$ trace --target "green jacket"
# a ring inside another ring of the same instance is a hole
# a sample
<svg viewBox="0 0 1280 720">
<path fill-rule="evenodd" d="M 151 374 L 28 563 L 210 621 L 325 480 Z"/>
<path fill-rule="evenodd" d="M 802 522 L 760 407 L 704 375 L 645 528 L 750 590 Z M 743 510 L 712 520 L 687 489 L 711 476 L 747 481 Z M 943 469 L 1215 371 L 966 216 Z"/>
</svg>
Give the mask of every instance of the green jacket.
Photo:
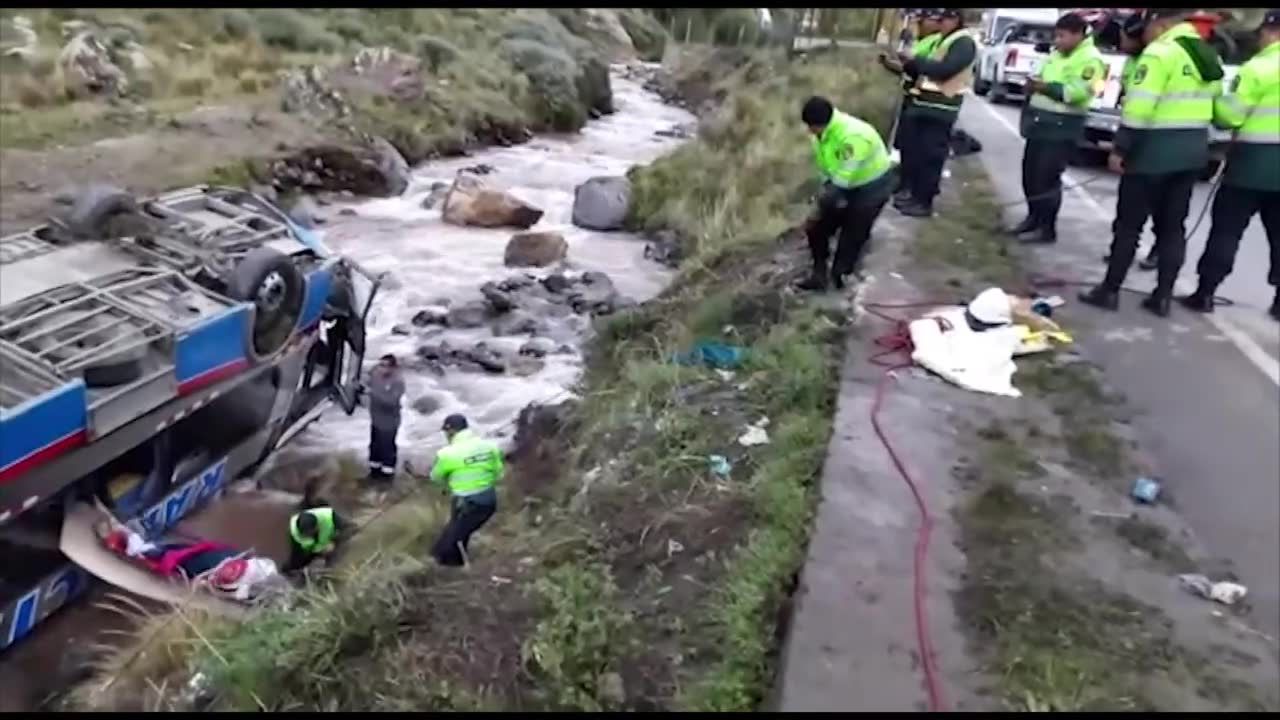
<svg viewBox="0 0 1280 720">
<path fill-rule="evenodd" d="M 337 522 L 333 508 L 313 508 L 291 516 L 289 527 L 291 538 L 304 551 L 312 554 L 316 554 L 326 551 L 332 546 L 337 534 Z M 302 534 L 298 524 L 299 518 L 304 514 L 310 514 L 317 520 L 317 529 L 315 537 L 309 537 Z"/>
<path fill-rule="evenodd" d="M 1219 96 L 1214 103 L 1214 124 L 1235 131 L 1228 155 L 1223 185 L 1280 192 L 1280 42 L 1274 42 L 1263 49 L 1242 66 L 1228 93 Z"/>
<path fill-rule="evenodd" d="M 1120 127 L 1115 136 L 1113 150 L 1125 158 L 1126 174 L 1161 174 L 1201 169 L 1208 163 L 1208 130 L 1213 117 L 1214 98 L 1221 92 L 1222 67 L 1216 53 L 1204 42 L 1191 24 L 1183 22 L 1173 27 L 1147 46 L 1139 58 L 1132 82 L 1127 88 L 1122 109 Z"/>
<path fill-rule="evenodd" d="M 904 70 L 915 78 L 916 82 L 910 90 L 910 101 L 906 106 L 905 113 L 911 116 L 929 119 L 954 124 L 963 101 L 963 94 L 958 92 L 951 96 L 936 89 L 939 84 L 958 80 L 968 85 L 977 51 L 977 45 L 967 30 L 959 28 L 951 33 L 938 39 L 931 49 L 928 57 L 913 58 L 904 66 Z"/>
<path fill-rule="evenodd" d="M 820 136 L 810 136 L 816 165 L 823 179 L 840 188 L 849 189 L 861 187 L 882 177 L 890 168 L 890 157 L 884 141 L 876 129 L 865 121 L 836 110 Z"/>
<path fill-rule="evenodd" d="M 1085 118 L 1092 102 L 1103 82 L 1105 67 L 1101 54 L 1096 48 L 1092 37 L 1086 37 L 1070 54 L 1064 55 L 1055 50 L 1049 56 L 1038 76 L 1048 85 L 1044 91 L 1033 94 L 1021 114 L 1021 133 L 1027 140 L 1077 140 L 1083 135 Z"/>
<path fill-rule="evenodd" d="M 912 55 L 918 59 L 927 59 L 941 40 L 943 36 L 939 33 L 934 33 L 917 40 L 912 48 Z M 903 92 L 908 93 L 915 83 L 915 76 L 903 70 L 901 81 Z M 910 101 L 909 95 L 905 100 Z"/>
<path fill-rule="evenodd" d="M 503 472 L 504 466 L 502 452 L 495 443 L 479 437 L 467 429 L 454 435 L 449 444 L 439 450 L 431 474 L 432 482 L 446 482 L 452 495 L 462 497 L 473 495 L 493 489 Z"/>
</svg>

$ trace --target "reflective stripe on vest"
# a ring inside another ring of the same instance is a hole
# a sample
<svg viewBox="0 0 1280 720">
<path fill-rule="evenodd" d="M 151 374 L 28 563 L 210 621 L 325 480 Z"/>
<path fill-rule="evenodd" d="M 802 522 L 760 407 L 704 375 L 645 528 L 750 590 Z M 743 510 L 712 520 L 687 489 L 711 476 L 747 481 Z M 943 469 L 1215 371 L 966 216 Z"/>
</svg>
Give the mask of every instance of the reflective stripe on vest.
<svg viewBox="0 0 1280 720">
<path fill-rule="evenodd" d="M 294 515 L 290 521 L 290 533 L 293 540 L 306 552 L 313 553 L 326 549 L 333 539 L 335 532 L 334 513 L 332 508 L 315 508 Z M 310 514 L 317 520 L 316 537 L 312 538 L 302 534 L 299 527 L 299 520 L 302 514 Z"/>
<path fill-rule="evenodd" d="M 913 56 L 920 59 L 927 59 L 942 38 L 940 33 L 933 33 L 917 41 L 913 47 L 912 52 Z M 902 87 L 903 91 L 909 93 L 914 84 L 914 79 L 904 73 L 901 80 Z"/>
<path fill-rule="evenodd" d="M 1221 83 L 1201 79 L 1189 54 L 1175 40 L 1180 37 L 1200 37 L 1190 23 L 1180 23 L 1164 33 L 1147 47 L 1139 58 L 1132 85 L 1126 89 L 1121 120 L 1123 126 L 1139 130 L 1207 129 L 1213 120 L 1214 106 L 1213 102 Z M 1146 79 L 1155 76 L 1164 82 L 1143 86 Z"/>
<path fill-rule="evenodd" d="M 1062 86 L 1064 101 L 1059 101 L 1043 93 L 1034 93 L 1029 102 L 1030 106 L 1039 110 L 1066 115 L 1083 116 L 1087 114 L 1091 102 L 1103 80 L 1104 64 L 1100 53 L 1095 49 L 1093 37 L 1087 37 L 1067 56 L 1054 50 L 1039 74 L 1045 83 L 1057 83 Z"/>
<path fill-rule="evenodd" d="M 1214 116 L 1220 125 L 1235 129 L 1234 140 L 1243 143 L 1269 145 L 1280 144 L 1280 42 L 1275 42 L 1265 48 L 1244 64 L 1233 81 L 1229 92 L 1218 97 L 1214 105 Z"/>
<path fill-rule="evenodd" d="M 881 177 L 890 168 L 890 160 L 887 148 L 878 131 L 867 122 L 836 110 L 821 136 L 812 139 L 816 163 L 820 172 L 835 186 L 847 189 L 861 187 Z"/>
<path fill-rule="evenodd" d="M 969 86 L 972 73 L 972 66 L 967 66 L 955 75 L 941 82 L 932 80 L 922 73 L 918 77 L 916 87 L 918 91 L 936 93 L 947 98 L 954 98 L 958 101 L 960 96 Z M 931 60 L 940 61 L 945 58 L 950 47 L 958 40 L 964 37 L 971 37 L 964 28 L 955 31 L 943 38 L 934 48 L 931 54 Z M 949 110 L 958 111 L 959 103 L 954 104 L 932 103 L 927 101 L 919 104 Z"/>
<path fill-rule="evenodd" d="M 441 449 L 438 454 L 438 460 L 447 479 L 450 491 L 453 495 L 464 496 L 476 494 L 492 488 L 496 484 L 498 471 L 501 466 L 500 451 L 494 443 L 465 431 L 454 436 L 450 444 Z"/>
</svg>

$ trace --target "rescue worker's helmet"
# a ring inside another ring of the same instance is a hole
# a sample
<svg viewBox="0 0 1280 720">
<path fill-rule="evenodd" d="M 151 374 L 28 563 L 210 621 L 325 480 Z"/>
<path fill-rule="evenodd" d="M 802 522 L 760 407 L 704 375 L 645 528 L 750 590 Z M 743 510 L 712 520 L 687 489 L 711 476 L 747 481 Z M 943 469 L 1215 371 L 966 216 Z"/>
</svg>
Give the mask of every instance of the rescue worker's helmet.
<svg viewBox="0 0 1280 720">
<path fill-rule="evenodd" d="M 468 423 L 466 417 L 460 414 L 451 414 L 444 419 L 442 429 L 446 432 L 457 432 L 468 428 Z"/>
</svg>

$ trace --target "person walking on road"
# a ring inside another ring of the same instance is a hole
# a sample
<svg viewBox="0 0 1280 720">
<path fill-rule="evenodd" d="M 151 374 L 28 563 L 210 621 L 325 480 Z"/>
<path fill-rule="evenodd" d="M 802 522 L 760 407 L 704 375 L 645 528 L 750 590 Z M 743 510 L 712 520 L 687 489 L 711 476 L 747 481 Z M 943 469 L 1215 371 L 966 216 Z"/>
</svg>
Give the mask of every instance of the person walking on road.
<svg viewBox="0 0 1280 720">
<path fill-rule="evenodd" d="M 1022 164 L 1022 183 L 1029 215 L 1011 231 L 1024 243 L 1056 243 L 1056 222 L 1062 200 L 1061 176 L 1084 131 L 1085 118 L 1092 100 L 1103 80 L 1104 62 L 1091 37 L 1087 35 L 1088 25 L 1079 15 L 1066 14 L 1057 21 L 1054 32 L 1054 49 L 1036 77 L 1028 78 L 1027 88 L 1030 98 L 1021 115 L 1021 133 L 1026 140 Z"/>
<path fill-rule="evenodd" d="M 950 153 L 950 136 L 961 107 L 963 94 L 971 85 L 972 69 L 976 55 L 976 43 L 963 26 L 962 10 L 953 7 L 937 10 L 939 37 L 928 58 L 916 58 L 903 53 L 898 57 L 906 74 L 916 77 L 906 115 L 910 133 L 902 142 L 912 148 L 910 159 L 904 167 L 909 196 L 894 203 L 899 212 L 910 217 L 931 217 L 934 198 L 938 193 L 944 165 Z"/>
<path fill-rule="evenodd" d="M 1261 50 L 1242 66 L 1228 93 L 1216 98 L 1214 105 L 1214 123 L 1235 131 L 1221 185 L 1213 200 L 1211 229 L 1197 267 L 1199 281 L 1196 292 L 1179 300 L 1185 307 L 1202 312 L 1213 312 L 1215 290 L 1231 272 L 1242 235 L 1255 214 L 1260 214 L 1270 248 L 1269 283 L 1277 289 L 1269 313 L 1280 320 L 1280 8 L 1267 12 L 1259 31 Z"/>
<path fill-rule="evenodd" d="M 449 443 L 439 450 L 430 477 L 432 482 L 446 484 L 451 495 L 451 516 L 433 547 L 433 555 L 442 566 L 464 566 L 470 537 L 492 517 L 497 507 L 496 483 L 501 479 L 504 466 L 502 453 L 496 444 L 473 434 L 468 428 L 468 420 L 462 415 L 454 414 L 445 418 L 442 429 Z"/>
<path fill-rule="evenodd" d="M 800 116 L 811 134 L 815 161 L 824 182 L 816 200 L 816 212 L 806 228 L 812 263 L 811 275 L 799 284 L 800 289 L 818 291 L 827 289 L 828 279 L 838 289 L 843 289 L 846 276 L 853 272 L 862 255 L 874 223 L 892 193 L 894 175 L 887 147 L 877 130 L 867 122 L 835 109 L 829 100 L 817 96 L 807 99 Z M 833 264 L 828 267 L 830 237 L 837 232 L 839 237 Z"/>
<path fill-rule="evenodd" d="M 1157 286 L 1141 307 L 1160 317 L 1169 316 L 1173 288 L 1186 251 L 1185 222 L 1192 192 L 1199 173 L 1209 160 L 1208 129 L 1213 117 L 1214 98 L 1220 93 L 1223 70 L 1216 52 L 1202 40 L 1193 25 L 1184 21 L 1186 9 L 1162 9 L 1150 11 L 1144 35 L 1149 42 L 1140 57 L 1122 109 L 1121 122 L 1108 163 L 1112 170 L 1122 174 L 1117 201 L 1115 229 L 1107 272 L 1101 284 L 1080 295 L 1081 302 L 1109 310 L 1118 310 L 1119 293 L 1137 250 L 1139 235 L 1148 215 L 1153 219 L 1159 255 Z"/>
<path fill-rule="evenodd" d="M 394 478 L 397 467 L 397 446 L 396 439 L 401 421 L 401 399 L 405 391 L 405 384 L 395 355 L 383 355 L 371 372 L 367 384 L 371 430 L 369 452 L 370 480 L 376 482 L 389 481 Z"/>
<path fill-rule="evenodd" d="M 897 58 L 891 59 L 882 54 L 879 58 L 882 65 L 892 72 L 901 76 L 902 94 L 900 99 L 896 130 L 893 139 L 893 147 L 900 152 L 900 169 L 894 191 L 894 199 L 903 202 L 910 198 L 910 191 L 906 179 L 908 175 L 907 169 L 913 158 L 914 144 L 908 109 L 912 96 L 910 92 L 917 80 L 917 76 L 906 72 Z M 920 37 L 909 51 L 915 59 L 927 59 L 931 54 L 942 37 L 938 30 L 941 9 L 924 9 L 917 12 Z"/>
</svg>

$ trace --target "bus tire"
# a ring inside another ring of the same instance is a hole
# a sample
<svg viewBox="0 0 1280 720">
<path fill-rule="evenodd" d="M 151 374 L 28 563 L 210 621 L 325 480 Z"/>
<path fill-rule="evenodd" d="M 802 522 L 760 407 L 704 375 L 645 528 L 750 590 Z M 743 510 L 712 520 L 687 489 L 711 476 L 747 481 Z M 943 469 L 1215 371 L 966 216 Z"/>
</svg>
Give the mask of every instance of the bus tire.
<svg viewBox="0 0 1280 720">
<path fill-rule="evenodd" d="M 291 335 L 301 314 L 305 288 L 304 279 L 290 257 L 271 248 L 259 247 L 246 254 L 232 272 L 227 284 L 229 296 L 234 299 L 254 303 L 256 309 L 252 337 L 253 354 L 258 360 L 271 355 L 283 347 Z"/>
</svg>

